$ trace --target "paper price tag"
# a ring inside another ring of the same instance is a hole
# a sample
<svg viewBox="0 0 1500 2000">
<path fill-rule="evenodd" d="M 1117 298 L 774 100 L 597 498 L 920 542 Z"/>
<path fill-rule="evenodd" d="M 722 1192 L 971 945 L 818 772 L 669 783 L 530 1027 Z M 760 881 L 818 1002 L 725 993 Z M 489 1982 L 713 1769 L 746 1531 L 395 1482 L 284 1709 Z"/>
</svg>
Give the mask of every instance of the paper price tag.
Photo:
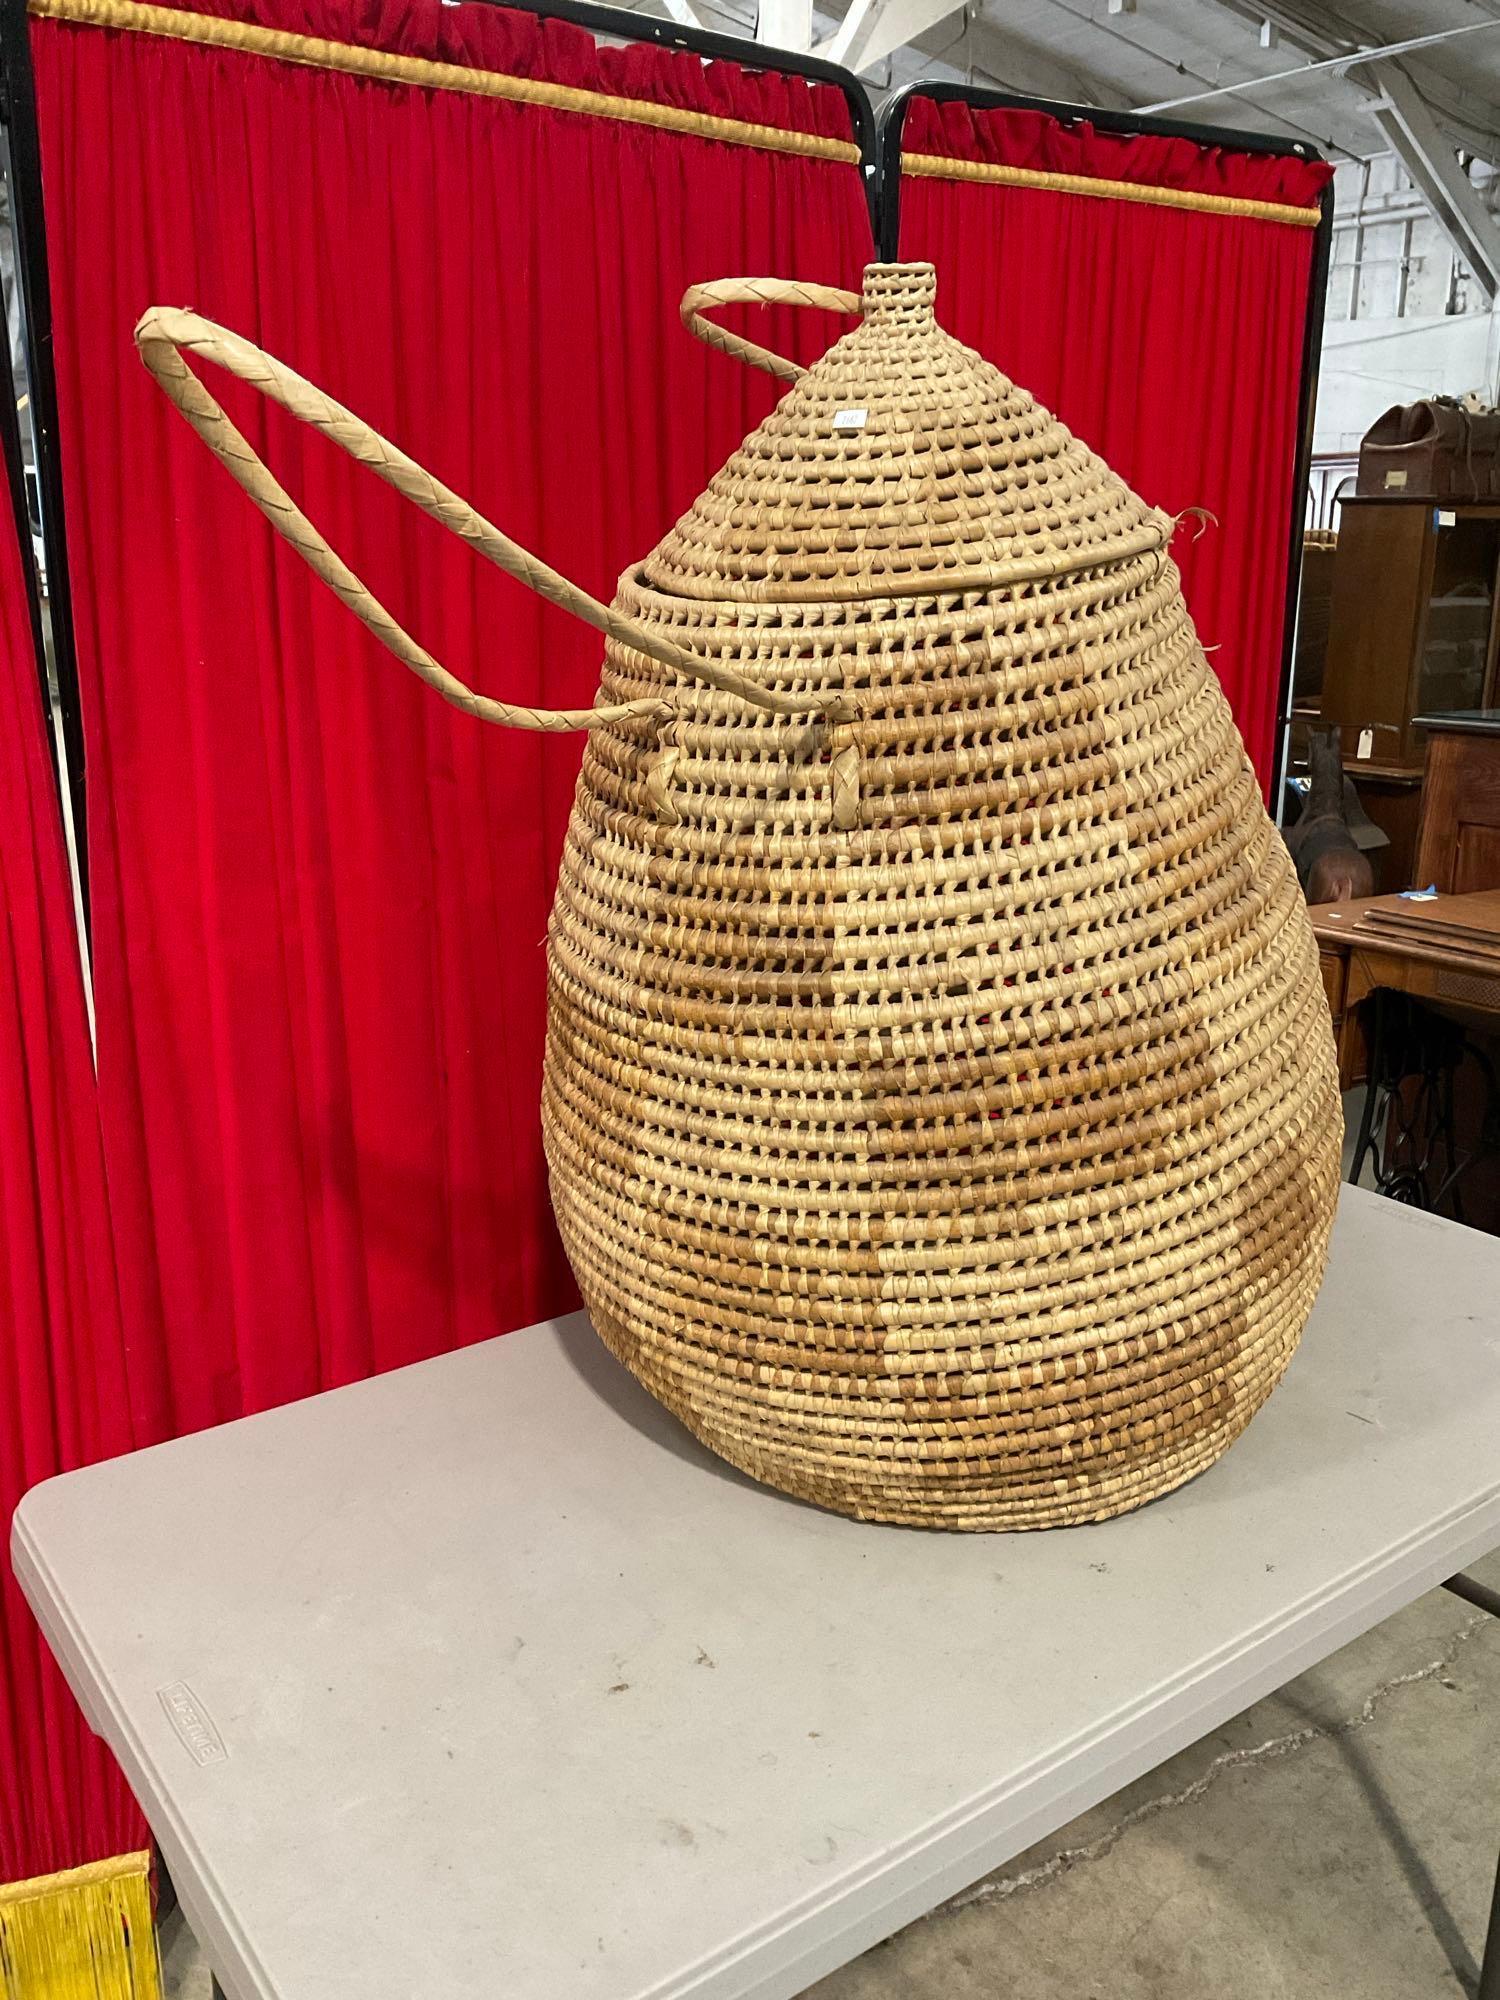
<svg viewBox="0 0 1500 2000">
<path fill-rule="evenodd" d="M 864 408 L 848 408 L 837 411 L 832 420 L 834 430 L 846 432 L 860 431 L 865 427 L 868 419 L 868 410 Z"/>
<path fill-rule="evenodd" d="M 1357 745 L 1356 756 L 1358 760 L 1368 760 L 1372 754 L 1373 748 L 1373 729 L 1365 728 L 1359 734 Z"/>
</svg>

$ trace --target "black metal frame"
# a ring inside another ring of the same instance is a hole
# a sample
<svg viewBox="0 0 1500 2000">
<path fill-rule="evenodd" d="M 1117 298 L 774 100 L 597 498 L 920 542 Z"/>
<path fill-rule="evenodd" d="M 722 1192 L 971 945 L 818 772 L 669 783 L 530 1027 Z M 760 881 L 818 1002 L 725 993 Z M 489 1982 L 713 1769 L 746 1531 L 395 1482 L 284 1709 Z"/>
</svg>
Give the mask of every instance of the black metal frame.
<svg viewBox="0 0 1500 2000">
<path fill-rule="evenodd" d="M 51 696 L 43 632 L 40 593 L 33 547 L 31 522 L 25 487 L 24 464 L 14 388 L 0 397 L 0 440 L 26 592 L 29 627 L 36 661 L 40 711 L 54 777 L 61 798 L 62 779 L 51 715 Z"/>
<path fill-rule="evenodd" d="M 1321 157 L 1311 145 L 1281 137 L 1013 93 L 995 87 L 919 79 L 896 90 L 883 107 L 879 119 L 879 150 L 883 180 L 878 235 L 882 258 L 893 262 L 898 255 L 900 162 L 905 115 L 913 99 L 923 98 L 936 103 L 958 102 L 980 109 L 1018 109 L 1043 113 L 1066 125 L 1085 121 L 1097 130 L 1132 136 L 1147 134 L 1188 139 L 1199 145 L 1259 155 L 1317 160 Z"/>
<path fill-rule="evenodd" d="M 52 319 L 34 89 L 25 0 L 0 0 L 0 117 L 6 126 L 10 167 L 11 218 L 15 242 L 16 272 L 25 319 L 31 415 L 47 575 L 53 661 L 84 918 L 88 920 L 87 823 L 84 744 L 63 498 L 52 343 Z M 24 554 L 30 565 L 30 528 L 27 524 Z M 47 717 L 49 745 L 53 742 L 50 713 Z"/>
<path fill-rule="evenodd" d="M 897 90 L 880 113 L 878 143 L 877 238 L 882 258 L 894 262 L 899 256 L 902 133 L 908 106 L 918 96 L 937 103 L 958 102 L 980 109 L 1019 109 L 1040 112 L 1065 124 L 1087 122 L 1096 129 L 1128 136 L 1147 134 L 1186 138 L 1200 145 L 1244 153 L 1315 160 L 1321 157 L 1312 146 L 1270 135 L 1042 99 L 964 83 L 917 82 Z M 1276 728 L 1270 784 L 1272 800 L 1280 798 L 1286 764 L 1286 734 L 1290 711 L 1305 502 L 1311 468 L 1314 416 L 1333 225 L 1333 190 L 1330 182 L 1321 199 L 1307 303 L 1299 387 L 1297 443 L 1289 537 L 1282 657 L 1276 704 Z"/>
<path fill-rule="evenodd" d="M 1331 180 L 1322 193 L 1307 300 L 1289 547 L 1287 568 L 1282 671 L 1277 698 L 1271 800 L 1280 803 L 1289 764 L 1289 737 L 1295 665 L 1295 644 L 1300 595 L 1302 550 L 1312 464 L 1316 403 L 1333 236 L 1334 190 Z"/>
</svg>

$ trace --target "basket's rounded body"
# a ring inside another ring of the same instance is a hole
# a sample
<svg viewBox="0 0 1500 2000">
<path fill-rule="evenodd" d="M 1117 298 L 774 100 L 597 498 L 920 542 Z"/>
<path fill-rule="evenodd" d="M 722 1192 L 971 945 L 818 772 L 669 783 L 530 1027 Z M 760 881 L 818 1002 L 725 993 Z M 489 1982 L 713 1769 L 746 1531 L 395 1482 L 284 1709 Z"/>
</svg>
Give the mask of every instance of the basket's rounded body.
<svg viewBox="0 0 1500 2000">
<path fill-rule="evenodd" d="M 926 267 L 874 269 L 864 323 L 799 383 L 640 571 L 620 586 L 624 610 L 779 689 L 848 691 L 852 723 L 788 720 L 703 688 L 666 735 L 650 720 L 593 732 L 582 768 L 549 935 L 549 1034 L 543 1113 L 553 1197 L 566 1248 L 599 1334 L 631 1370 L 718 1453 L 771 1485 L 864 1518 L 958 1528 L 1016 1528 L 1104 1518 L 1182 1483 L 1234 1440 L 1286 1367 L 1318 1287 L 1336 1198 L 1341 1123 L 1329 1019 L 1299 888 L 1186 612 L 1160 520 L 1005 378 L 935 328 Z M 601 698 L 648 694 L 671 677 L 639 653 L 611 647 Z M 833 824 L 829 763 L 852 738 L 860 764 L 854 825 Z M 832 423 L 846 407 L 865 409 L 862 429 Z"/>
</svg>

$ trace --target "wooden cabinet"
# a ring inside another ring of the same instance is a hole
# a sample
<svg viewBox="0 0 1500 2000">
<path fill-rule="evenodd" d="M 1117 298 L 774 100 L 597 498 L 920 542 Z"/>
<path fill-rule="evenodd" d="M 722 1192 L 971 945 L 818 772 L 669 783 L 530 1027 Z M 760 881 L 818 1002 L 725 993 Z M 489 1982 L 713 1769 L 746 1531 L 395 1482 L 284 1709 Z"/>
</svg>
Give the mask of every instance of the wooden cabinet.
<svg viewBox="0 0 1500 2000">
<path fill-rule="evenodd" d="M 1496 700 L 1497 605 L 1500 601 L 1500 503 L 1440 505 L 1429 501 L 1350 498 L 1343 503 L 1337 547 L 1326 669 L 1321 704 L 1322 719 L 1340 726 L 1346 768 L 1358 781 L 1361 763 L 1390 776 L 1422 769 L 1426 736 L 1417 718 L 1434 711 L 1482 709 Z"/>
<path fill-rule="evenodd" d="M 1443 892 L 1459 894 L 1500 888 L 1500 710 L 1420 717 L 1428 745 L 1414 878 L 1419 885 L 1433 884 Z"/>
</svg>

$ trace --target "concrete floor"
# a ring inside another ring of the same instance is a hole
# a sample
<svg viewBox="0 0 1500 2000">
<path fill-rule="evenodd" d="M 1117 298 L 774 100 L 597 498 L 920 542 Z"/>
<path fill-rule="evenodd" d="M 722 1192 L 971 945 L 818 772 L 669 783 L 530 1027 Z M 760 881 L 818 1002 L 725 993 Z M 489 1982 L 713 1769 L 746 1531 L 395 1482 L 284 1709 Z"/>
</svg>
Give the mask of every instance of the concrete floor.
<svg viewBox="0 0 1500 2000">
<path fill-rule="evenodd" d="M 810 1989 L 806 2000 L 1204 2000 L 1442 2000 L 1473 1993 L 1500 1839 L 1500 1794 L 1492 1752 L 1500 1713 L 1500 1622 L 1436 1591 L 956 1900 Z M 207 1969 L 177 1917 L 162 1931 L 170 2000 L 208 2000 Z M 1500 1589 L 1500 1553 L 1471 1572 Z"/>
<path fill-rule="evenodd" d="M 1500 1838 L 1500 1797 L 1491 1750 L 1500 1703 L 1500 1623 L 1439 1591 L 1420 1601 L 947 1906 L 811 1989 L 809 2000 L 1235 2000 L 1442 2000 L 1474 1992 Z M 1500 1588 L 1500 1556 L 1471 1571 Z"/>
</svg>

